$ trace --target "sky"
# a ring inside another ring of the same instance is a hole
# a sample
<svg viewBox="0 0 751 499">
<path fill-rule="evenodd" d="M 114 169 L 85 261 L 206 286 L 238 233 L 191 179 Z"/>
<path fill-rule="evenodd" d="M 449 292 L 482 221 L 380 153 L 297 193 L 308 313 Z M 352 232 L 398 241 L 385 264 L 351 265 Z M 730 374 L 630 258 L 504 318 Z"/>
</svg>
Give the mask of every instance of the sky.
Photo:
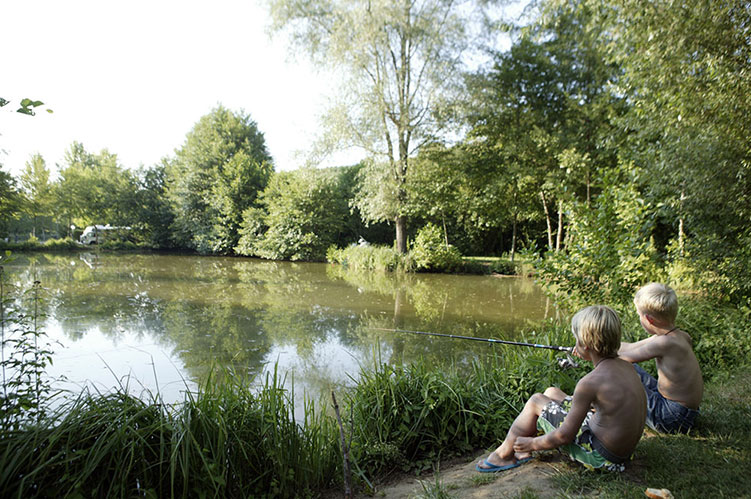
<svg viewBox="0 0 751 499">
<path fill-rule="evenodd" d="M 304 56 L 292 57 L 285 38 L 270 39 L 266 32 L 267 12 L 258 0 L 127 0 L 4 0 L 0 20 L 0 96 L 12 102 L 0 110 L 0 164 L 17 177 L 32 154 L 40 153 L 53 172 L 74 140 L 82 143 L 87 151 L 97 153 L 104 148 L 117 155 L 123 167 L 152 166 L 181 146 L 198 119 L 220 104 L 232 110 L 247 112 L 264 134 L 277 171 L 301 167 L 315 137 L 319 116 L 323 113 L 331 86 L 326 74 L 316 71 Z M 54 113 L 39 111 L 32 117 L 13 112 L 23 97 L 43 101 Z M 361 158 L 353 151 L 329 158 L 331 164 L 352 164 Z"/>
</svg>

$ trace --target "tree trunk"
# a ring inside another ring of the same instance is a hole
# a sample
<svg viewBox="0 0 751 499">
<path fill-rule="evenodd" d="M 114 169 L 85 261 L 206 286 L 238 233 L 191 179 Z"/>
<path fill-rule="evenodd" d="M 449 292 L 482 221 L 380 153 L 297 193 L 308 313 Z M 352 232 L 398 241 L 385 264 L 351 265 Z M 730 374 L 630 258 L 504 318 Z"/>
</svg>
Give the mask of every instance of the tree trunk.
<svg viewBox="0 0 751 499">
<path fill-rule="evenodd" d="M 685 193 L 682 189 L 680 197 L 680 204 L 679 211 L 680 215 L 679 218 L 678 239 L 679 255 L 683 258 L 684 254 L 685 234 L 684 229 L 683 205 L 686 197 Z"/>
<path fill-rule="evenodd" d="M 515 211 L 512 226 L 512 238 L 510 254 L 510 258 L 511 262 L 514 262 L 515 253 L 515 249 L 517 233 L 517 215 Z"/>
<path fill-rule="evenodd" d="M 553 247 L 552 228 L 550 215 L 544 193 L 544 191 L 540 191 L 540 197 L 541 197 L 545 215 L 547 227 L 548 245 L 549 250 L 552 251 Z"/>
<path fill-rule="evenodd" d="M 561 248 L 562 237 L 563 227 L 563 209 L 562 202 L 563 201 L 559 200 L 558 209 L 558 229 L 556 237 L 556 246 L 555 251 L 559 252 Z"/>
<path fill-rule="evenodd" d="M 396 231 L 396 241 L 397 251 L 403 254 L 407 253 L 407 236 L 406 217 L 402 215 L 396 217 L 395 221 Z"/>
<path fill-rule="evenodd" d="M 449 246 L 445 217 L 442 210 L 441 213 L 443 226 L 445 247 L 448 251 Z"/>
<path fill-rule="evenodd" d="M 591 173 L 589 167 L 587 167 L 586 176 L 586 202 L 588 211 L 591 207 Z"/>
</svg>

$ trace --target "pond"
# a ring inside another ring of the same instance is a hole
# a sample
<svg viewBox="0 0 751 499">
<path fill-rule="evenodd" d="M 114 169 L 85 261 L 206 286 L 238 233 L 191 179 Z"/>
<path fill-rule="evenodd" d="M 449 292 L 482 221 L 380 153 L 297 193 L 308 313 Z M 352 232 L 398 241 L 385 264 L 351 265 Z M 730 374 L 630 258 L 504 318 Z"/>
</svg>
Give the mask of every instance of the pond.
<svg viewBox="0 0 751 499">
<path fill-rule="evenodd" d="M 525 278 L 469 275 L 357 273 L 330 264 L 274 262 L 253 259 L 153 254 L 90 253 L 63 254 L 19 254 L 5 268 L 12 285 L 27 289 L 35 279 L 42 283 L 43 330 L 53 342 L 53 364 L 47 371 L 63 388 L 76 391 L 86 384 L 104 392 L 119 384 L 126 385 L 131 393 L 156 392 L 168 402 L 180 401 L 213 366 L 228 366 L 261 380 L 276 367 L 299 396 L 304 393 L 315 397 L 335 387 L 353 383 L 362 365 L 372 365 L 374 361 L 401 364 L 423 357 L 435 363 L 466 364 L 499 348 L 515 348 L 479 342 L 396 332 L 392 329 L 511 339 L 559 313 L 532 280 Z"/>
</svg>

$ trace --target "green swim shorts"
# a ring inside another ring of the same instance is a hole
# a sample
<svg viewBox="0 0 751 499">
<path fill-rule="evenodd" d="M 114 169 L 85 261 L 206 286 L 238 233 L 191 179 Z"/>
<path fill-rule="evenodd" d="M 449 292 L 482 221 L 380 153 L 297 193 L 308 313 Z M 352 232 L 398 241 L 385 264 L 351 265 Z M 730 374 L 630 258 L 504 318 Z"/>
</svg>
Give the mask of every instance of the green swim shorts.
<svg viewBox="0 0 751 499">
<path fill-rule="evenodd" d="M 622 457 L 614 454 L 608 450 L 604 446 L 592 432 L 589 426 L 589 422 L 593 413 L 589 412 L 582 424 L 573 442 L 559 448 L 568 454 L 571 459 L 579 462 L 589 469 L 600 469 L 621 472 L 625 470 L 625 463 L 629 461 L 631 457 Z M 552 401 L 546 405 L 537 421 L 537 427 L 541 434 L 547 434 L 561 426 L 571 407 L 572 399 L 569 395 L 560 403 Z"/>
</svg>

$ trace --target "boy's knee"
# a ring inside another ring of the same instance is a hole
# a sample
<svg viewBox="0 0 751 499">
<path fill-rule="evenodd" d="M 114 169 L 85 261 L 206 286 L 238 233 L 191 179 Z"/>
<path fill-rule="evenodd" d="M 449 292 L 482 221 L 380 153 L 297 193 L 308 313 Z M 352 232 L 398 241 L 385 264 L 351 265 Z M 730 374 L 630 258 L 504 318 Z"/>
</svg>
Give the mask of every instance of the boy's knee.
<svg viewBox="0 0 751 499">
<path fill-rule="evenodd" d="M 560 391 L 558 388 L 554 387 L 548 387 L 543 393 L 546 397 L 551 398 L 555 398 L 555 397 Z"/>
<path fill-rule="evenodd" d="M 542 393 L 535 393 L 528 399 L 527 405 L 532 405 L 539 408 L 543 407 L 550 401 L 549 397 Z"/>
</svg>

